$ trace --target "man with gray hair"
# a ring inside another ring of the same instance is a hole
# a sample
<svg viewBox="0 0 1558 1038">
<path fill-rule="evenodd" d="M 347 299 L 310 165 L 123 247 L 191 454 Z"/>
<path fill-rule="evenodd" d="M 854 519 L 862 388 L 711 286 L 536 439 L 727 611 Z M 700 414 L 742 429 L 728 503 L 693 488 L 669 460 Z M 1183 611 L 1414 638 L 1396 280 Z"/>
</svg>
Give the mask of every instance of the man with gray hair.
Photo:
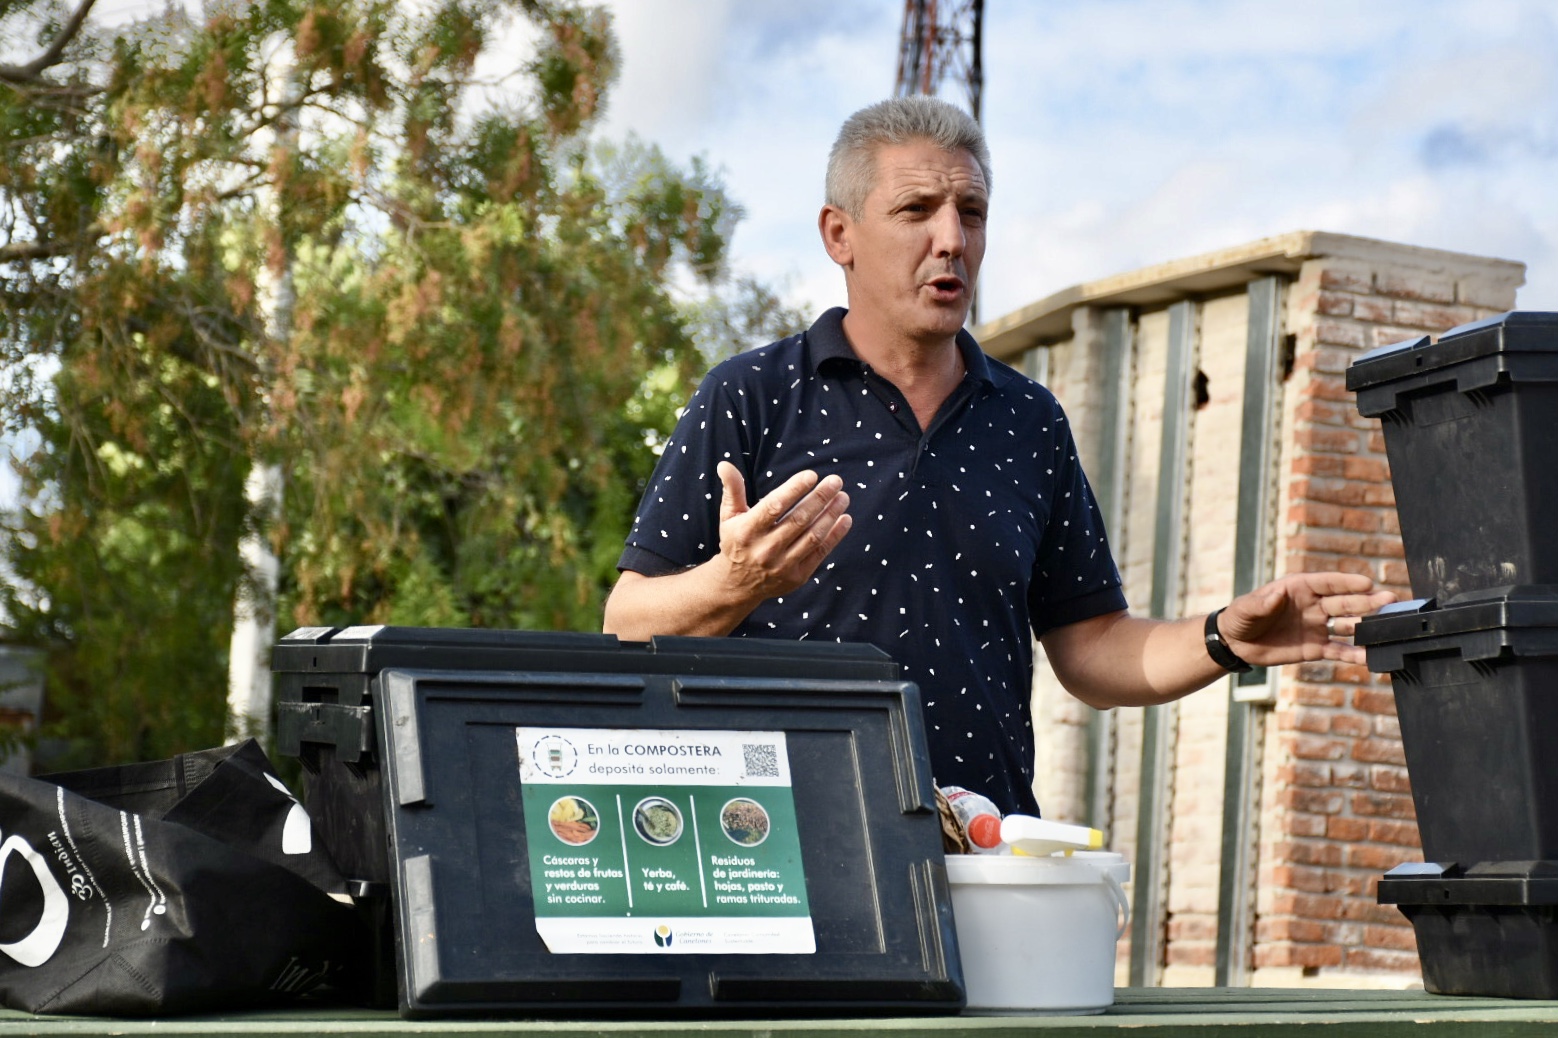
<svg viewBox="0 0 1558 1038">
<path fill-rule="evenodd" d="M 1034 635 L 1067 691 L 1096 708 L 1163 703 L 1184 696 L 1232 670 L 1326 658 L 1361 662 L 1362 651 L 1344 642 L 1357 617 L 1393 599 L 1365 577 L 1337 573 L 1290 576 L 1241 597 L 1209 616 L 1170 622 L 1132 617 L 1064 413 L 1049 391 L 983 353 L 964 327 L 983 257 L 991 180 L 987 146 L 978 124 L 951 104 L 910 96 L 872 105 L 847 119 L 831 152 L 819 228 L 825 250 L 844 272 L 849 307 L 829 310 L 805 332 L 716 365 L 691 399 L 655 470 L 619 564 L 621 576 L 606 606 L 605 631 L 636 640 L 671 634 L 865 641 L 884 649 L 922 689 L 935 781 L 982 791 L 1004 811 L 1035 813 L 1030 695 Z"/>
</svg>

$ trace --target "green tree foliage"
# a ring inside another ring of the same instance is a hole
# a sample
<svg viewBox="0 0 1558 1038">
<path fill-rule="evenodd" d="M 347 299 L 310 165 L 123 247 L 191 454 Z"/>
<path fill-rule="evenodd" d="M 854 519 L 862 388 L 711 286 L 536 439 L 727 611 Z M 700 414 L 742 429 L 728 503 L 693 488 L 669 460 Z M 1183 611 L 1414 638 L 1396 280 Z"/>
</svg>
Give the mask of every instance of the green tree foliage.
<svg viewBox="0 0 1558 1038">
<path fill-rule="evenodd" d="M 762 286 L 743 283 L 689 311 L 675 286 L 717 285 L 736 211 L 702 163 L 680 169 L 647 145 L 597 146 L 588 137 L 614 74 L 616 53 L 605 13 L 566 1 L 262 0 L 213 6 L 204 25 L 174 14 L 115 33 L 93 30 L 90 0 L 75 11 L 37 0 L 0 6 L 0 32 L 21 62 L 0 66 L 0 326 L 4 431 L 39 443 L 23 465 L 25 505 L 7 517 L 11 638 L 48 647 L 57 730 L 82 748 L 76 763 L 161 756 L 221 739 L 233 595 L 244 575 L 236 546 L 245 530 L 262 529 L 283 561 L 278 626 L 385 623 L 593 629 L 655 447 L 704 361 L 694 340 L 792 317 Z M 286 482 L 282 515 L 263 526 L 245 502 L 243 480 L 253 463 L 279 464 Z M 515 69 L 493 53 L 516 17 L 535 43 Z"/>
</svg>

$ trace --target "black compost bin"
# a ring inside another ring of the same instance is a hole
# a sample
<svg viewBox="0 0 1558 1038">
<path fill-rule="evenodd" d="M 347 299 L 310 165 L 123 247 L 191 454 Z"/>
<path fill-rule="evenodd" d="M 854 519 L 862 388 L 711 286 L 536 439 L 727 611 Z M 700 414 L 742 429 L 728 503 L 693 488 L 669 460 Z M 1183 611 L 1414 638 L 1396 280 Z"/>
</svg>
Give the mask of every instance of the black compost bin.
<svg viewBox="0 0 1558 1038">
<path fill-rule="evenodd" d="M 1499 588 L 1436 608 L 1430 599 L 1397 604 L 1359 622 L 1355 641 L 1366 648 L 1369 669 L 1390 674 L 1425 858 L 1440 863 L 1558 859 L 1558 630 L 1558 586 Z"/>
<path fill-rule="evenodd" d="M 1552 535 L 1558 508 L 1558 312 L 1512 312 L 1450 330 L 1435 343 L 1424 337 L 1364 353 L 1347 371 L 1347 387 L 1356 393 L 1359 413 L 1382 421 L 1411 583 L 1416 595 L 1446 600 L 1462 592 L 1508 585 L 1558 583 L 1558 538 Z"/>
<path fill-rule="evenodd" d="M 918 690 L 886 655 L 870 646 L 731 639 L 668 638 L 629 644 L 607 635 L 364 627 L 297 630 L 274 648 L 279 746 L 306 766 L 310 804 L 339 860 L 369 888 L 387 890 L 400 1007 L 405 1015 L 953 1012 L 964 997 Z"/>
<path fill-rule="evenodd" d="M 1413 925 L 1426 989 L 1437 994 L 1549 999 L 1558 998 L 1558 861 L 1517 861 L 1473 864 L 1469 866 L 1407 863 L 1382 876 L 1378 889 L 1378 903 L 1396 905 Z"/>
</svg>

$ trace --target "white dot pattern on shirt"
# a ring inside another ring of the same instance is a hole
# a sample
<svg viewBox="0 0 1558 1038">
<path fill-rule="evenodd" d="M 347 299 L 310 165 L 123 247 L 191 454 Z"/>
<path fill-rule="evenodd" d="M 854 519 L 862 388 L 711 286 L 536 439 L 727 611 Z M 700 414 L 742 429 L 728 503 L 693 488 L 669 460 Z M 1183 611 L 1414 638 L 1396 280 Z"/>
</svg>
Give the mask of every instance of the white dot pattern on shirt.
<svg viewBox="0 0 1558 1038">
<path fill-rule="evenodd" d="M 1023 677 L 1032 651 L 1026 630 L 1009 620 L 1026 612 L 1028 576 L 1012 565 L 1027 566 L 1047 585 L 1034 591 L 1043 610 L 1056 573 L 1065 572 L 1073 589 L 1055 597 L 1060 601 L 1094 590 L 1084 568 L 1066 564 L 1066 547 L 1080 548 L 1096 570 L 1099 591 L 1118 579 L 1108 558 L 1095 504 L 1085 497 L 1085 529 L 1071 535 L 1072 489 L 1061 484 L 1052 504 L 1043 481 L 1074 470 L 1077 460 L 1048 392 L 1010 372 L 1003 391 L 978 390 L 956 417 L 916 444 L 880 401 L 895 390 L 878 380 L 876 391 L 864 382 L 856 403 L 839 416 L 819 405 L 829 380 L 788 377 L 779 391 L 746 392 L 763 384 L 731 386 L 731 371 L 718 367 L 688 404 L 687 436 L 706 432 L 718 446 L 705 465 L 685 477 L 714 487 L 703 498 L 714 509 L 719 493 L 711 459 L 724 457 L 762 478 L 747 477 L 752 501 L 802 467 L 825 471 L 816 448 L 851 481 L 855 530 L 797 595 L 796 611 L 786 620 L 777 602 L 760 609 L 738 634 L 765 632 L 796 638 L 825 633 L 833 640 L 860 640 L 860 630 L 879 629 L 888 616 L 900 621 L 884 632 L 908 679 L 921 683 L 930 730 L 943 733 L 945 719 L 989 718 L 991 727 L 956 725 L 955 741 L 988 741 L 997 731 L 1008 749 L 981 745 L 982 753 L 957 753 L 964 764 L 977 760 L 981 777 L 997 766 L 1031 776 L 1031 726 Z M 759 361 L 805 353 L 800 336 L 746 356 Z M 1037 540 L 1037 533 L 1059 503 L 1067 515 L 1051 527 L 1067 534 L 1064 541 Z M 841 580 L 828 581 L 846 557 L 863 560 L 884 556 Z M 935 673 L 945 663 L 958 675 L 956 697 L 933 694 L 947 679 Z M 889 608 L 840 611 L 839 604 L 871 602 L 890 589 Z M 911 466 L 892 466 L 886 484 L 876 463 L 899 454 L 913 458 Z M 706 428 L 711 403 L 728 415 L 722 432 Z M 675 519 L 710 530 L 707 514 L 676 511 Z M 694 461 L 702 446 L 689 453 L 678 426 L 676 458 Z M 878 500 L 904 512 L 890 527 L 887 508 L 862 510 Z M 849 434 L 834 448 L 831 434 L 841 424 Z M 952 538 L 945 555 L 935 548 L 943 531 Z M 719 396 L 750 402 L 734 408 L 718 404 Z M 891 535 L 885 553 L 873 531 Z M 970 495 L 986 505 L 969 515 Z M 645 508 L 638 521 L 667 513 Z M 948 467 L 949 447 L 964 461 Z M 754 363 L 747 370 L 763 376 L 765 363 Z M 882 491 L 894 484 L 907 487 L 883 497 Z M 1007 622 L 992 627 L 991 617 L 1005 614 Z M 833 374 L 834 380 L 875 376 Z M 967 586 L 973 594 L 946 594 Z M 700 533 L 698 543 L 718 543 Z"/>
</svg>

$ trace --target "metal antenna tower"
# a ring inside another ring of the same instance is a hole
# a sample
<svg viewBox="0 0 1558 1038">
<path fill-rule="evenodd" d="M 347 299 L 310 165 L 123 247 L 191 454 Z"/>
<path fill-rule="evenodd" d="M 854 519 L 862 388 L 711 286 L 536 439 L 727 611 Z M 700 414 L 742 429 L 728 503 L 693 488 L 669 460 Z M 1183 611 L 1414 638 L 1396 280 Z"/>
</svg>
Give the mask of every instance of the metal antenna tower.
<svg viewBox="0 0 1558 1038">
<path fill-rule="evenodd" d="M 983 0 L 905 0 L 895 96 L 922 94 L 935 95 L 949 72 L 966 90 L 968 109 L 977 122 L 981 120 L 982 64 L 982 28 Z"/>
<path fill-rule="evenodd" d="M 981 122 L 982 68 L 982 28 L 983 0 L 905 0 L 897 77 L 894 96 L 935 95 L 949 72 L 965 87 L 968 110 L 976 122 Z M 967 316 L 970 326 L 978 324 L 979 305 L 977 291 Z"/>
</svg>

